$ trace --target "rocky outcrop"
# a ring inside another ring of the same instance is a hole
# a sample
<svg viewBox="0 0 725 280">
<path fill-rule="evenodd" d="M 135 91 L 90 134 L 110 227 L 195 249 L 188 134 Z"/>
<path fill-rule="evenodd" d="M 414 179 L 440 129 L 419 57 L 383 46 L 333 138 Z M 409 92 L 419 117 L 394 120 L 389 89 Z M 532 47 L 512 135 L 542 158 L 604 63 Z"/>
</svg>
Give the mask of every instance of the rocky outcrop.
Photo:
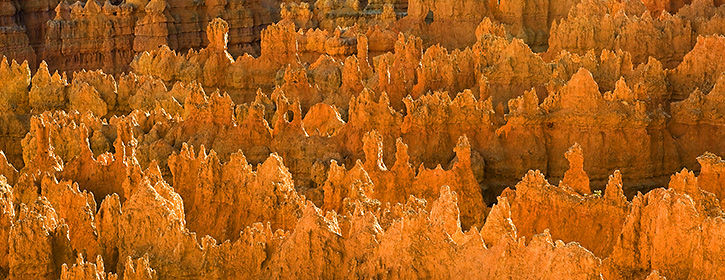
<svg viewBox="0 0 725 280">
<path fill-rule="evenodd" d="M 47 22 L 45 42 L 45 47 L 40 56 L 51 64 L 51 71 L 57 69 L 70 72 L 74 71 L 102 69 L 108 73 L 119 73 L 128 69 L 126 65 L 134 57 L 133 46 L 133 34 L 134 19 L 132 13 L 134 7 L 128 4 L 111 5 L 109 1 L 107 5 L 102 5 L 94 0 L 85 3 L 77 2 L 70 6 L 67 2 L 61 1 L 55 9 L 55 17 Z"/>
<path fill-rule="evenodd" d="M 569 164 L 569 169 L 565 172 L 561 183 L 571 188 L 576 192 L 583 195 L 591 194 L 591 191 L 588 176 L 584 170 L 584 160 L 582 148 L 577 142 L 564 154 Z"/>
<path fill-rule="evenodd" d="M 170 13 L 167 1 L 163 0 L 154 0 L 149 2 L 142 10 L 146 13 L 135 24 L 134 30 L 133 49 L 136 52 L 149 51 L 154 50 L 163 45 L 169 46 L 170 48 L 175 49 L 179 47 L 177 36 L 177 31 L 174 24 L 174 19 Z"/>
<path fill-rule="evenodd" d="M 661 275 L 668 278 L 706 278 L 715 277 L 712 273 L 717 273 L 721 260 L 710 257 L 719 254 L 722 219 L 723 213 L 714 195 L 699 188 L 697 179 L 692 172 L 684 170 L 672 176 L 668 189 L 660 188 L 643 195 L 636 196 L 632 201 L 632 207 L 612 253 L 612 257 L 606 264 L 608 277 L 645 277 L 646 271 L 655 270 Z M 671 250 L 672 246 L 676 246 L 679 250 Z"/>
<path fill-rule="evenodd" d="M 584 1 L 573 8 L 566 18 L 552 24 L 550 33 L 548 55 L 554 56 L 565 50 L 575 53 L 583 54 L 590 50 L 598 52 L 605 49 L 610 50 L 621 50 L 631 53 L 634 63 L 643 63 L 651 56 L 659 60 L 668 67 L 676 66 L 692 48 L 693 32 L 690 22 L 678 16 L 667 13 L 658 16 L 658 11 L 649 11 L 643 13 L 634 6 L 607 1 Z"/>
<path fill-rule="evenodd" d="M 579 194 L 574 188 L 578 186 L 571 187 L 562 182 L 557 186 L 549 184 L 541 173 L 531 171 L 525 175 L 521 182 L 515 186 L 516 191 L 506 190 L 503 194 L 511 204 L 511 218 L 520 235 L 529 237 L 544 230 L 548 229 L 553 238 L 569 241 L 575 240 L 598 256 L 604 258 L 610 255 L 621 230 L 625 219 L 629 212 L 630 204 L 623 195 L 621 174 L 618 170 L 611 176 L 603 194 L 587 195 Z M 531 219 L 531 215 L 536 215 L 537 219 Z"/>
<path fill-rule="evenodd" d="M 720 76 L 710 92 L 704 95 L 700 89 L 696 89 L 684 100 L 672 103 L 672 121 L 670 126 L 673 136 L 677 137 L 678 143 L 684 143 L 679 146 L 679 151 L 688 167 L 695 169 L 698 167 L 694 158 L 684 159 L 684 157 L 696 157 L 706 152 L 712 152 L 717 154 L 721 154 L 725 152 L 721 144 L 716 139 L 721 133 L 723 124 L 722 113 L 725 109 L 722 105 L 722 97 L 725 92 L 725 79 Z M 684 145 L 685 141 L 697 141 L 698 145 Z"/>
<path fill-rule="evenodd" d="M 724 161 L 718 156 L 708 152 L 697 158 L 698 161 L 701 167 L 700 175 L 698 177 L 698 187 L 705 191 L 712 193 L 722 202 L 725 197 L 725 193 L 722 188 Z"/>
<path fill-rule="evenodd" d="M 221 164 L 214 151 L 207 155 L 203 147 L 198 156 L 194 156 L 194 151 L 185 146 L 180 154 L 169 157 L 169 166 L 174 177 L 173 183 L 174 187 L 185 201 L 184 208 L 188 220 L 187 227 L 200 235 L 209 235 L 217 239 L 236 241 L 239 232 L 257 222 L 271 223 L 273 229 L 290 230 L 301 216 L 304 205 L 302 198 L 295 191 L 291 174 L 286 170 L 279 157 L 273 154 L 254 171 L 240 152 L 232 154 L 229 162 Z"/>
<path fill-rule="evenodd" d="M 522 41 L 517 39 L 510 41 L 497 36 L 486 35 L 481 37 L 473 47 L 473 52 L 476 59 L 476 71 L 480 73 L 478 77 L 479 87 L 486 90 L 480 90 L 482 99 L 491 97 L 493 106 L 500 104 L 507 106 L 508 101 L 522 95 L 525 91 L 535 88 L 543 93 L 544 86 L 551 78 L 551 68 Z"/>
<path fill-rule="evenodd" d="M 686 279 L 716 279 L 723 271 L 723 184 L 722 109 L 725 81 L 719 69 L 724 8 L 711 1 L 529 1 L 319 1 L 315 3 L 208 0 L 47 1 L 0 1 L 0 42 L 0 52 L 7 55 L 0 63 L 0 279 L 274 279 L 285 278 Z M 281 21 L 270 25 L 279 10 Z M 27 55 L 26 62 L 11 59 Z"/>
<path fill-rule="evenodd" d="M 559 91 L 550 95 L 539 106 L 534 92 L 528 93 L 509 103 L 511 113 L 507 116 L 510 120 L 496 132 L 509 143 L 531 143 L 538 146 L 528 146 L 532 154 L 547 154 L 544 158 L 527 157 L 522 159 L 530 162 L 523 165 L 545 167 L 548 175 L 557 178 L 566 177 L 567 164 L 561 156 L 572 144 L 579 143 L 585 152 L 584 159 L 587 164 L 587 174 L 593 180 L 600 180 L 599 186 L 603 186 L 609 171 L 621 166 L 624 174 L 648 174 L 654 178 L 666 175 L 669 171 L 656 175 L 651 170 L 676 170 L 676 166 L 661 160 L 676 157 L 675 142 L 664 124 L 666 114 L 660 109 L 648 111 L 645 102 L 637 101 L 630 103 L 623 100 L 606 100 L 602 95 L 590 72 L 581 68 Z M 630 146 L 619 151 L 630 155 L 619 159 L 615 155 L 603 153 L 611 145 L 619 145 L 621 139 L 639 134 L 647 136 L 631 140 L 630 144 L 643 145 L 638 147 Z M 575 152 L 569 156 L 570 164 L 579 162 Z M 583 193 L 589 188 L 576 184 Z M 513 148 L 507 150 L 515 156 L 518 151 Z M 610 166 L 598 165 L 605 162 L 611 162 Z M 636 160 L 643 162 L 636 164 L 627 164 Z M 523 133 L 523 131 L 532 131 L 535 133 Z M 540 139 L 547 139 L 544 145 Z M 618 127 L 611 131 L 609 127 Z M 595 154 L 588 153 L 593 150 Z M 598 132 L 592 133 L 593 129 Z"/>
<path fill-rule="evenodd" d="M 201 48 L 208 44 L 204 28 L 213 18 L 222 17 L 231 23 L 231 52 L 236 55 L 259 53 L 260 31 L 272 21 L 270 12 L 258 1 L 212 1 L 208 3 L 197 3 L 193 1 L 170 1 L 164 0 L 116 2 L 52 0 L 48 1 L 20 1 L 8 0 L 0 3 L 3 7 L 0 22 L 0 54 L 19 60 L 28 60 L 33 67 L 42 60 L 48 61 L 51 70 L 72 71 L 103 69 L 107 73 L 119 74 L 129 70 L 128 65 L 137 53 L 153 50 L 164 44 L 178 51 Z"/>
<path fill-rule="evenodd" d="M 9 57 L 21 61 L 29 61 L 31 65 L 35 65 L 36 58 L 36 54 L 30 42 L 27 32 L 27 28 L 22 25 L 18 20 L 16 16 L 21 8 L 17 2 L 12 0 L 3 0 L 0 4 L 0 26 L 3 26 L 0 30 L 0 55 Z M 32 32 L 36 32 L 35 28 Z"/>
<path fill-rule="evenodd" d="M 288 221 L 289 231 L 272 233 L 271 228 L 255 223 L 240 230 L 237 241 L 219 243 L 208 236 L 197 242 L 196 234 L 188 231 L 187 220 L 195 215 L 193 210 L 182 206 L 184 200 L 152 169 L 148 169 L 133 183 L 131 194 L 121 203 L 116 195 L 107 196 L 97 211 L 92 194 L 79 191 L 77 185 L 48 178 L 43 179 L 41 197 L 29 208 L 23 204 L 17 217 L 6 209 L 12 209 L 13 188 L 3 182 L 3 206 L 3 223 L 10 222 L 9 261 L 7 266 L 10 277 L 94 279 L 115 279 L 117 273 L 127 279 L 159 279 L 179 277 L 202 278 L 252 278 L 269 273 L 282 277 L 294 277 L 304 275 L 339 275 L 338 266 L 347 267 L 358 275 L 378 276 L 392 272 L 402 277 L 428 275 L 452 275 L 456 273 L 483 273 L 496 278 L 517 275 L 514 271 L 536 264 L 579 264 L 576 270 L 531 270 L 560 276 L 585 275 L 587 279 L 598 275 L 598 258 L 577 245 L 554 244 L 547 233 L 528 244 L 516 243 L 516 230 L 502 231 L 498 243 L 487 248 L 476 228 L 464 233 L 459 225 L 458 195 L 446 186 L 442 187 L 429 212 L 422 208 L 418 199 L 412 198 L 405 204 L 374 211 L 363 208 L 364 190 L 360 196 L 347 202 L 356 210 L 340 216 L 332 211 L 324 215 L 313 203 L 299 204 L 300 218 Z M 474 256 L 497 264 L 487 269 L 478 265 L 478 271 L 470 271 L 466 260 Z M 431 259 L 418 253 L 419 246 L 438 249 L 427 251 L 441 258 Z M 267 176 L 276 172 L 264 164 L 255 170 L 258 175 Z M 294 261 L 317 263 L 309 266 L 290 266 Z M 491 226 L 484 226 L 486 237 L 495 234 Z M 442 263 L 452 264 L 445 271 L 433 266 Z M 32 241 L 36 250 L 19 250 L 29 246 Z M 392 257 L 389 252 L 401 252 L 402 256 Z M 86 262 L 84 258 L 96 258 L 96 263 Z M 512 267 L 512 271 L 498 269 L 492 267 Z M 543 261 L 537 262 L 527 261 L 532 257 Z M 89 248 L 99 248 L 94 254 Z M 229 171 L 244 169 L 230 167 Z M 350 251 L 356 255 L 341 254 Z"/>
<path fill-rule="evenodd" d="M 697 42 L 692 50 L 683 59 L 682 63 L 667 74 L 670 82 L 670 89 L 673 93 L 674 100 L 681 100 L 696 89 L 708 92 L 712 89 L 720 76 L 720 62 L 722 59 L 715 50 L 722 48 L 725 40 L 722 36 L 697 37 Z"/>
</svg>

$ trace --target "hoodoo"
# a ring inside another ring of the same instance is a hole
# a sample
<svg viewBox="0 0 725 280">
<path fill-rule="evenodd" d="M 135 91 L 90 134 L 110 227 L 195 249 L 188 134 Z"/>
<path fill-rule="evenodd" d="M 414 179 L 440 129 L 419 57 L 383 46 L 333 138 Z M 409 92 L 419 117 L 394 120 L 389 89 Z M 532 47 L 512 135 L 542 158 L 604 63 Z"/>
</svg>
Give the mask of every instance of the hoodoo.
<svg viewBox="0 0 725 280">
<path fill-rule="evenodd" d="M 725 2 L 718 0 L 396 0 L 392 1 L 166 0 L 0 0 L 0 280 L 33 279 L 71 280 L 266 279 L 720 279 L 725 272 L 725 107 Z"/>
</svg>

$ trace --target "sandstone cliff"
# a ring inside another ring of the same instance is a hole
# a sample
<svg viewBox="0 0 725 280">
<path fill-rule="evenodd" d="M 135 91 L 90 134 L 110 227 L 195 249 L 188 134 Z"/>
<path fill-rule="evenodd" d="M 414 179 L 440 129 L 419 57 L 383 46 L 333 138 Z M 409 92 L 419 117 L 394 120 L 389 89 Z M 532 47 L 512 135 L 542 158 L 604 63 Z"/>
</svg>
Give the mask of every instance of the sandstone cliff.
<svg viewBox="0 0 725 280">
<path fill-rule="evenodd" d="M 712 1 L 479 1 L 417 0 L 284 2 L 223 0 L 31 1 L 0 1 L 0 145 L 0 279 L 261 279 L 336 278 L 635 279 L 715 279 L 725 271 L 723 212 L 725 161 L 723 110 L 725 78 L 721 73 L 725 8 Z"/>
</svg>

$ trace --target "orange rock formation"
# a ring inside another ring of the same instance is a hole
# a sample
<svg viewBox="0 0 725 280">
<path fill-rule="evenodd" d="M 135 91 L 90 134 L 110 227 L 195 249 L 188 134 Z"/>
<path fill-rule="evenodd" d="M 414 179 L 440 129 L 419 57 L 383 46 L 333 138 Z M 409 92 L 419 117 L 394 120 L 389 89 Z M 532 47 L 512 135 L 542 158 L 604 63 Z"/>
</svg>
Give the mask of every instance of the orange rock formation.
<svg viewBox="0 0 725 280">
<path fill-rule="evenodd" d="M 376 1 L 105 0 L 0 0 L 0 195 L 0 279 L 449 279 L 718 279 L 725 271 L 725 141 L 725 55 L 725 6 L 709 0 L 455 1 L 444 0 Z"/>
</svg>

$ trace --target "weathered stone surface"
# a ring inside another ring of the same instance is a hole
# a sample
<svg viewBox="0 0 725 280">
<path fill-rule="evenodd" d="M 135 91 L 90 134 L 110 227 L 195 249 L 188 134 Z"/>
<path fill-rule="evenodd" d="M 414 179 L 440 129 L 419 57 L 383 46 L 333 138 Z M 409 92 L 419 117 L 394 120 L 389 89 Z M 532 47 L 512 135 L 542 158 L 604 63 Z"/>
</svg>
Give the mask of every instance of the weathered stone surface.
<svg viewBox="0 0 725 280">
<path fill-rule="evenodd" d="M 259 54 L 260 30 L 273 21 L 270 12 L 258 1 L 211 1 L 207 2 L 154 0 L 150 1 L 74 1 L 62 0 L 26 1 L 4 0 L 0 5 L 3 9 L 0 13 L 0 54 L 19 60 L 28 60 L 34 67 L 41 59 L 49 62 L 51 70 L 73 71 L 102 69 L 108 73 L 121 73 L 129 70 L 128 64 L 137 53 L 153 50 L 165 44 L 176 50 L 183 51 L 200 48 L 209 44 L 203 27 L 214 18 L 220 17 L 230 21 L 232 38 L 230 44 L 232 53 L 239 55 L 246 53 Z"/>
<path fill-rule="evenodd" d="M 488 1 L 413 0 L 296 2 L 223 0 L 31 1 L 0 0 L 0 155 L 0 279 L 380 279 L 384 278 L 585 279 L 716 279 L 725 272 L 724 160 L 725 77 L 721 72 L 725 10 L 719 1 L 610 0 Z"/>
</svg>

